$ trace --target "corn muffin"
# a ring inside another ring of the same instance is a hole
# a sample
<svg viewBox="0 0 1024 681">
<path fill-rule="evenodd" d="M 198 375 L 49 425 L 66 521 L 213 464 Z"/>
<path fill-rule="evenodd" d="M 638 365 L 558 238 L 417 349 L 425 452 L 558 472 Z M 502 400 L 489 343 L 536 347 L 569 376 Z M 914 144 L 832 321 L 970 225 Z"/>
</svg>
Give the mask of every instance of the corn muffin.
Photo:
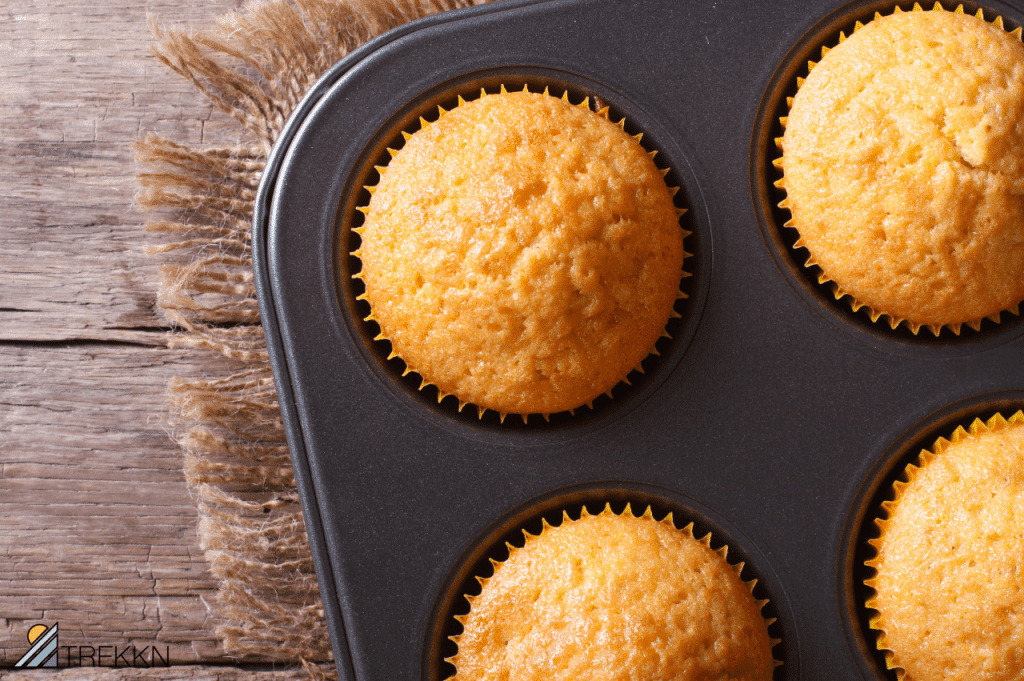
<svg viewBox="0 0 1024 681">
<path fill-rule="evenodd" d="M 411 135 L 385 168 L 366 209 L 359 250 L 366 301 L 395 355 L 445 395 L 505 414 L 553 413 L 574 409 L 611 390 L 651 351 L 673 312 L 682 273 L 684 235 L 670 190 L 648 152 L 619 126 L 585 107 L 548 95 L 524 91 L 489 95 L 461 104 Z"/>
<path fill-rule="evenodd" d="M 949 442 L 941 438 L 932 452 L 921 453 L 920 466 L 907 467 L 908 483 L 896 483 L 896 500 L 883 505 L 887 518 L 876 520 L 882 535 L 871 543 L 878 549 L 877 557 L 866 563 L 877 571 L 875 577 L 865 582 L 877 592 L 866 604 L 878 612 L 869 624 L 880 631 L 878 647 L 885 651 L 890 668 L 897 668 L 899 677 L 913 681 L 1010 681 L 1024 678 L 1024 413 L 1019 412 L 1008 421 L 997 415 L 986 425 L 977 419 L 968 433 L 959 427 Z"/>
<path fill-rule="evenodd" d="M 833 282 L 836 299 L 849 294 L 855 310 L 866 305 L 874 321 L 884 313 L 894 329 L 903 320 L 915 334 L 924 324 L 937 335 L 944 326 L 958 333 L 964 322 L 977 329 L 986 316 L 998 322 L 1000 311 L 1014 311 L 1024 295 L 1024 51 L 1018 31 L 1012 34 L 975 16 L 937 8 L 933 11 L 899 12 L 877 17 L 821 56 L 794 96 L 780 143 L 783 153 L 776 163 L 785 174 L 777 184 L 788 194 L 781 206 L 789 209 L 800 238 L 795 246 L 809 249 L 808 265 L 821 267 L 820 283 Z"/>
<path fill-rule="evenodd" d="M 751 593 L 753 582 L 744 583 L 738 574 L 742 566 L 730 566 L 725 559 L 725 549 L 711 550 L 708 538 L 695 540 L 690 527 L 678 531 L 669 518 L 659 522 L 648 512 L 635 518 L 628 508 L 620 517 L 607 508 L 597 516 L 584 513 L 578 522 L 566 517 L 559 527 L 546 526 L 540 535 L 528 537 L 523 549 L 511 548 L 508 560 L 495 564 L 494 576 L 481 580 L 482 593 L 470 599 L 470 614 L 459 618 L 465 631 L 454 638 L 459 652 L 450 660 L 457 669 L 452 681 L 502 680 L 507 681 L 650 681 L 771 680 L 775 666 L 766 622 L 759 613 L 765 602 L 756 602 Z"/>
</svg>

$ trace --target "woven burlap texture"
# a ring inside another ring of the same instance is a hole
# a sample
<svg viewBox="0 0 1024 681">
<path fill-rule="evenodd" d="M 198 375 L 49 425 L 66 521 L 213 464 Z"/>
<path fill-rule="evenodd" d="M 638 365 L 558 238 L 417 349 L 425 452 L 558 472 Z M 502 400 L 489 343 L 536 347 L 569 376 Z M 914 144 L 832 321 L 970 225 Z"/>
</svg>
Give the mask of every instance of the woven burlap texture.
<svg viewBox="0 0 1024 681">
<path fill-rule="evenodd" d="M 198 508 L 200 544 L 219 584 L 215 606 L 220 624 L 215 628 L 229 657 L 304 663 L 316 677 L 329 668 L 331 649 L 280 415 L 253 283 L 251 241 L 253 203 L 267 156 L 288 118 L 306 91 L 331 65 L 368 40 L 404 22 L 482 0 L 275 0 L 249 4 L 202 31 L 165 31 L 154 25 L 155 55 L 243 127 L 246 143 L 224 148 L 194 148 L 154 135 L 135 142 L 139 189 L 137 206 L 171 218 L 151 220 L 147 229 L 166 234 L 148 252 L 167 261 L 162 267 L 158 303 L 177 329 L 169 335 L 170 346 L 223 355 L 221 376 L 174 378 L 168 388 L 176 438 L 184 451 L 184 476 Z"/>
</svg>

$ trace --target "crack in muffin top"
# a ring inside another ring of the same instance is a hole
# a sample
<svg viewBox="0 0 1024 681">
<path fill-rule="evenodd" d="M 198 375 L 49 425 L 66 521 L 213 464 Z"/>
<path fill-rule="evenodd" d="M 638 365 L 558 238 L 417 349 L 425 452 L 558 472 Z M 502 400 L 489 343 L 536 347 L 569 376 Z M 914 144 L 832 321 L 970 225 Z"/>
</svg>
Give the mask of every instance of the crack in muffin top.
<svg viewBox="0 0 1024 681">
<path fill-rule="evenodd" d="M 1024 298 L 1024 92 L 1024 47 L 1015 36 L 976 17 L 946 11 L 914 11 L 875 18 L 828 52 L 812 70 L 794 98 L 782 140 L 785 201 L 811 259 L 841 290 L 879 314 L 921 325 L 958 327 L 1012 308 Z"/>
</svg>

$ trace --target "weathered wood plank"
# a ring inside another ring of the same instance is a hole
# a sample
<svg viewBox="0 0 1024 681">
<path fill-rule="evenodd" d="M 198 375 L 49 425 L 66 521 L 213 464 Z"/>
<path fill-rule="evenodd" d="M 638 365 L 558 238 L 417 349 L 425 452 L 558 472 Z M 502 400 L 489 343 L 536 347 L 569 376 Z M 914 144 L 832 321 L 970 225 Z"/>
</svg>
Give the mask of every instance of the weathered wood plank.
<svg viewBox="0 0 1024 681">
<path fill-rule="evenodd" d="M 154 347 L 96 344 L 49 347 L 0 344 L 0 667 L 12 665 L 25 650 L 27 631 L 34 623 L 60 622 L 61 645 L 167 645 L 174 664 L 219 660 L 224 657 L 213 633 L 215 621 L 207 603 L 213 600 L 216 586 L 196 541 L 196 511 L 183 479 L 181 450 L 171 441 L 163 414 L 166 385 L 171 375 L 202 376 L 224 361 L 220 357 Z"/>
<path fill-rule="evenodd" d="M 141 230 L 146 217 L 133 210 L 134 172 L 129 143 L 141 134 L 161 133 L 183 143 L 224 145 L 238 140 L 238 126 L 202 98 L 189 83 L 167 69 L 148 53 L 152 42 L 148 19 L 165 26 L 204 25 L 240 3 L 236 0 L 150 0 L 145 3 L 121 3 L 107 0 L 25 0 L 0 8 L 0 70 L 4 83 L 0 101 L 0 340 L 100 339 L 154 344 L 162 340 L 149 329 L 168 325 L 166 318 L 155 306 L 158 262 L 143 255 L 143 247 L 155 239 Z"/>
<path fill-rule="evenodd" d="M 196 539 L 196 512 L 181 475 L 182 453 L 169 437 L 164 419 L 166 382 L 173 376 L 204 377 L 220 374 L 221 358 L 167 350 L 162 329 L 169 322 L 155 305 L 159 261 L 145 256 L 142 249 L 158 240 L 141 229 L 146 218 L 133 209 L 135 182 L 129 143 L 141 134 L 158 133 L 187 144 L 219 146 L 239 141 L 239 127 L 198 95 L 193 87 L 150 56 L 150 19 L 163 26 L 202 26 L 240 4 L 242 0 L 148 0 L 139 4 L 112 0 L 21 0 L 0 5 L 0 262 L 0 678 L 153 679 L 307 679 L 306 671 L 189 666 L 196 663 L 230 663 L 214 636 L 215 617 L 210 607 L 216 588 Z M 178 667 L 145 671 L 78 668 L 58 673 L 5 671 L 26 650 L 29 626 L 60 622 L 61 646 L 161 646 Z"/>
</svg>

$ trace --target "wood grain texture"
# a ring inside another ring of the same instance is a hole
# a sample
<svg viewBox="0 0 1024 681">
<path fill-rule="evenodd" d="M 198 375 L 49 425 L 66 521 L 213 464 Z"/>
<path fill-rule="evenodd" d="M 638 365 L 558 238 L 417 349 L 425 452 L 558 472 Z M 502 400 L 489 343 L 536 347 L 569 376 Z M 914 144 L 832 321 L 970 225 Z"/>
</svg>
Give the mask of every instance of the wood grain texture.
<svg viewBox="0 0 1024 681">
<path fill-rule="evenodd" d="M 206 370 L 195 354 L 154 348 L 98 344 L 60 348 L 0 346 L 4 369 L 0 387 L 0 563 L 0 666 L 10 666 L 26 651 L 28 628 L 34 624 L 60 622 L 60 645 L 152 645 L 169 646 L 172 662 L 185 663 L 222 658 L 208 605 L 217 587 L 196 543 L 196 512 L 183 480 L 181 451 L 171 442 L 163 413 L 167 379 L 179 373 L 202 375 Z"/>
<path fill-rule="evenodd" d="M 216 587 L 196 540 L 196 511 L 183 480 L 181 451 L 169 436 L 164 395 L 170 377 L 199 378 L 220 375 L 225 360 L 215 355 L 166 349 L 165 318 L 155 305 L 159 261 L 144 256 L 143 247 L 160 239 L 143 231 L 144 217 L 133 208 L 134 172 L 129 145 L 138 135 L 155 132 L 189 144 L 223 145 L 238 141 L 237 124 L 216 111 L 187 83 L 150 56 L 150 20 L 165 26 L 202 26 L 239 4 L 238 0 L 21 0 L 0 6 L 0 678 L 138 679 L 138 672 L 73 669 L 62 673 L 5 671 L 25 652 L 27 629 L 34 623 L 60 621 L 60 645 L 157 645 L 168 648 L 174 665 L 227 661 L 215 638 L 209 606 Z M 305 679 L 304 671 L 259 672 L 234 668 L 198 666 L 149 671 L 147 679 Z"/>
<path fill-rule="evenodd" d="M 18 0 L 0 11 L 0 218 L 0 340 L 100 339 L 160 343 L 148 330 L 168 324 L 154 304 L 158 263 L 144 256 L 143 248 L 155 238 L 142 232 L 143 217 L 133 209 L 134 172 L 129 143 L 141 134 L 156 132 L 188 144 L 225 144 L 238 141 L 238 125 L 216 110 L 183 79 L 169 71 L 150 54 L 149 20 L 168 26 L 204 25 L 240 3 L 235 0 L 150 0 L 146 2 L 117 2 L 113 0 Z"/>
</svg>

